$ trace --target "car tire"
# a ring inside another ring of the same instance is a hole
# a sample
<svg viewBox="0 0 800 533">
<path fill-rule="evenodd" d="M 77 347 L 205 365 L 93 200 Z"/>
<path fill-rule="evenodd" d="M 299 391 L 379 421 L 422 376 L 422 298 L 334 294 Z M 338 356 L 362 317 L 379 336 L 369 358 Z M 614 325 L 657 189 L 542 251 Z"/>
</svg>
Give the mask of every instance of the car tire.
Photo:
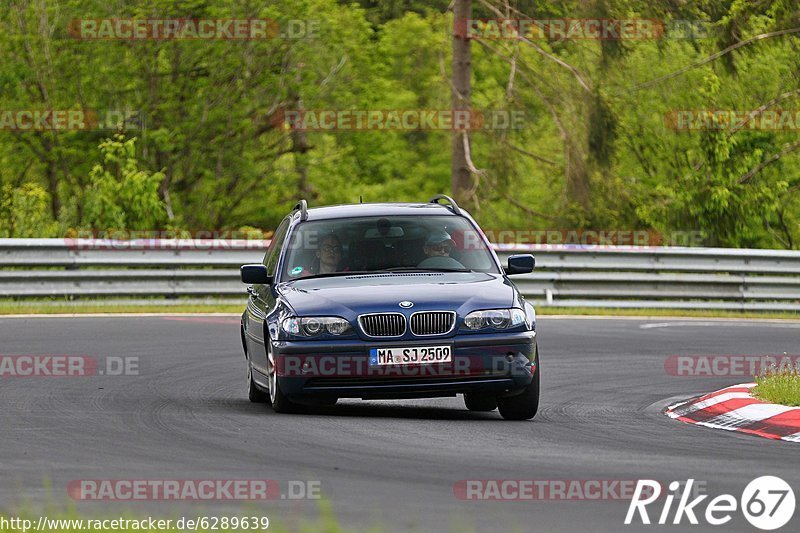
<svg viewBox="0 0 800 533">
<path fill-rule="evenodd" d="M 275 387 L 275 392 L 274 396 L 270 391 L 270 402 L 273 410 L 277 413 L 290 413 L 295 412 L 297 405 L 287 398 L 280 389 L 277 379 L 273 382 Z"/>
<path fill-rule="evenodd" d="M 274 356 L 272 352 L 272 344 L 270 338 L 265 335 L 265 344 L 267 355 L 269 390 L 269 396 L 268 398 L 274 412 L 279 413 L 290 413 L 296 411 L 297 405 L 288 398 L 280 389 L 279 381 L 276 374 L 274 360 Z"/>
<path fill-rule="evenodd" d="M 532 381 L 520 394 L 509 397 L 498 397 L 497 400 L 499 412 L 504 419 L 509 420 L 528 420 L 534 418 L 538 411 L 540 391 L 540 367 L 537 347 L 535 359 L 536 366 L 534 375 Z"/>
<path fill-rule="evenodd" d="M 266 403 L 269 399 L 269 395 L 265 392 L 257 387 L 253 379 L 252 372 L 252 368 L 248 360 L 248 368 L 247 375 L 248 387 L 247 391 L 250 402 L 257 403 Z"/>
<path fill-rule="evenodd" d="M 472 393 L 464 393 L 464 402 L 467 409 L 471 411 L 480 412 L 489 412 L 495 410 L 498 406 L 497 399 L 492 396 L 488 396 Z"/>
</svg>

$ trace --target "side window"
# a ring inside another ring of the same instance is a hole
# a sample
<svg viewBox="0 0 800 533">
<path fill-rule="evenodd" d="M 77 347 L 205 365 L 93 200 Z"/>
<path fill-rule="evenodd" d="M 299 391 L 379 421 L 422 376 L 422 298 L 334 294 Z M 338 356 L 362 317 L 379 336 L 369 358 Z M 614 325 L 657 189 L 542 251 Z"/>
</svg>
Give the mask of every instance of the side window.
<svg viewBox="0 0 800 533">
<path fill-rule="evenodd" d="M 265 255 L 264 261 L 264 265 L 267 266 L 268 275 L 274 276 L 276 267 L 289 226 L 289 218 L 283 220 L 275 232 L 271 241 L 269 249 Z"/>
</svg>

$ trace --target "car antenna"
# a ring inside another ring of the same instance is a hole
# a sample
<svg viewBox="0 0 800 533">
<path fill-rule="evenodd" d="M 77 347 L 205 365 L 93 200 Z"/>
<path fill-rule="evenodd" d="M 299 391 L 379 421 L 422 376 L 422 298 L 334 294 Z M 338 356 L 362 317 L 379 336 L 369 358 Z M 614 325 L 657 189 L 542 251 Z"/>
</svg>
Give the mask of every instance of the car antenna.
<svg viewBox="0 0 800 533">
<path fill-rule="evenodd" d="M 363 198 L 361 194 L 359 197 L 359 203 L 362 204 L 363 204 Z"/>
</svg>

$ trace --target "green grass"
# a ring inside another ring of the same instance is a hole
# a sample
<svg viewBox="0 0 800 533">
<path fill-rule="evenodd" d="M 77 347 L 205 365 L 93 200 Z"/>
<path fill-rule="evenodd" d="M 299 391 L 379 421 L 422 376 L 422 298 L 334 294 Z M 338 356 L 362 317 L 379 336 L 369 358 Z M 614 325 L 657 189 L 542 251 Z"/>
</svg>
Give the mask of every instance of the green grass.
<svg viewBox="0 0 800 533">
<path fill-rule="evenodd" d="M 26 303 L 0 303 L 0 315 L 35 314 L 81 314 L 104 313 L 233 313 L 242 314 L 245 304 L 183 304 L 171 305 L 147 304 L 143 305 L 125 304 L 102 304 L 92 303 L 70 304 Z"/>
<path fill-rule="evenodd" d="M 167 303 L 161 299 L 152 298 L 144 303 L 135 304 L 108 300 L 85 300 L 65 301 L 40 299 L 20 300 L 0 300 L 0 315 L 31 314 L 81 314 L 104 313 L 234 313 L 239 314 L 243 311 L 245 302 L 240 303 L 216 302 L 212 301 L 199 303 L 182 303 L 178 300 Z M 623 308 L 551 307 L 537 306 L 538 316 L 557 315 L 569 315 L 582 316 L 591 315 L 645 317 L 748 318 L 769 319 L 789 319 L 800 320 L 800 312 L 745 312 L 729 310 L 633 309 Z"/>
<path fill-rule="evenodd" d="M 759 399 L 772 403 L 789 406 L 800 406 L 800 371 L 796 370 L 783 370 L 781 371 L 769 371 L 764 375 L 755 377 L 757 386 L 752 389 L 752 394 Z"/>
<path fill-rule="evenodd" d="M 0 315 L 33 314 L 79 314 L 104 313 L 242 313 L 246 303 L 246 298 L 242 297 L 240 303 L 235 300 L 196 299 L 182 298 L 170 300 L 154 297 L 144 297 L 133 300 L 120 300 L 96 298 L 92 299 L 78 299 L 54 298 L 0 299 Z"/>
<path fill-rule="evenodd" d="M 739 311 L 732 310 L 692 309 L 664 309 L 642 308 L 638 309 L 624 308 L 563 307 L 552 307 L 536 306 L 538 316 L 557 315 L 575 315 L 579 316 L 586 315 L 647 317 L 687 317 L 710 318 L 751 318 L 774 319 L 789 319 L 800 320 L 800 312 Z"/>
</svg>

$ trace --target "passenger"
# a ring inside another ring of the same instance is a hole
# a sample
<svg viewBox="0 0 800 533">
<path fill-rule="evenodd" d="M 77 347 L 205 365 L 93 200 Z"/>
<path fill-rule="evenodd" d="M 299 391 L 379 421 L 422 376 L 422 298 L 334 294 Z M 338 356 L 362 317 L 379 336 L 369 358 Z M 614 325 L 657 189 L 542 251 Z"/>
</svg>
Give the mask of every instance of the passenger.
<svg viewBox="0 0 800 533">
<path fill-rule="evenodd" d="M 342 267 L 341 263 L 342 259 L 342 245 L 340 239 L 334 234 L 329 234 L 322 237 L 316 252 L 316 257 L 309 270 L 309 274 L 313 275 L 330 273 L 350 270 Z"/>
</svg>

